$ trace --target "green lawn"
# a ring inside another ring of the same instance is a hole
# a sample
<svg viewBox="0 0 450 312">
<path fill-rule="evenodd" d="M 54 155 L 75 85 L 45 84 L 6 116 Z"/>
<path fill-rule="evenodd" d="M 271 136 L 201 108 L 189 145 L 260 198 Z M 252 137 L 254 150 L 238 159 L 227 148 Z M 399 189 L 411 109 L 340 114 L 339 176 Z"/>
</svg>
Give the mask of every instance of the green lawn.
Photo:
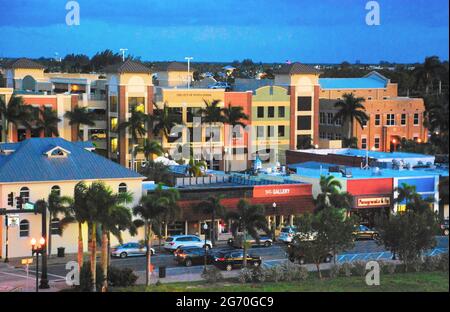
<svg viewBox="0 0 450 312">
<path fill-rule="evenodd" d="M 129 291 L 170 292 L 195 292 L 199 291 L 214 292 L 240 292 L 244 291 L 269 292 L 449 292 L 449 277 L 448 273 L 440 272 L 421 272 L 419 273 L 409 273 L 390 275 L 381 275 L 380 282 L 381 286 L 367 286 L 363 277 L 341 277 L 333 279 L 326 279 L 320 280 L 314 277 L 311 277 L 305 281 L 252 284 L 240 284 L 231 280 L 213 285 L 202 282 L 180 283 L 174 283 L 148 287 L 140 286 L 118 289 L 114 291 Z"/>
</svg>

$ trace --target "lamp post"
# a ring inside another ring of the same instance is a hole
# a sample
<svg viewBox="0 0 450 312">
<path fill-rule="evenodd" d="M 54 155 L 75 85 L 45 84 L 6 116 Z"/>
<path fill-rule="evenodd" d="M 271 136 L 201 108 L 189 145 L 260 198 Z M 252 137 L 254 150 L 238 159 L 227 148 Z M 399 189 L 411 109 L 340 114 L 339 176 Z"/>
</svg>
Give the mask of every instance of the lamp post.
<svg viewBox="0 0 450 312">
<path fill-rule="evenodd" d="M 191 80 L 190 75 L 190 61 L 194 58 L 192 57 L 185 57 L 186 61 L 187 59 L 188 73 L 188 89 L 190 89 L 190 84 Z"/>
<path fill-rule="evenodd" d="M 275 236 L 276 226 L 277 228 L 276 223 L 277 213 L 276 208 L 277 210 L 277 206 L 276 202 L 273 202 L 272 207 L 273 205 L 274 211 L 274 219 L 273 234 L 273 241 L 275 241 Z"/>
<path fill-rule="evenodd" d="M 5 234 L 5 244 L 6 242 L 5 249 L 5 257 L 4 262 L 7 263 L 9 262 L 8 254 L 9 244 L 9 220 L 8 215 L 5 215 L 5 225 L 6 229 Z"/>
<path fill-rule="evenodd" d="M 35 271 L 36 277 L 36 292 L 40 291 L 39 290 L 39 264 L 39 254 L 43 255 L 45 252 L 45 238 L 41 237 L 38 243 L 35 238 L 31 238 L 32 254 L 33 257 L 36 253 L 36 273 Z"/>
<path fill-rule="evenodd" d="M 204 272 L 206 272 L 207 268 L 207 240 L 206 235 L 208 228 L 208 226 L 206 222 L 205 222 L 203 226 L 205 238 L 204 241 L 204 247 L 205 251 L 204 256 Z"/>
</svg>

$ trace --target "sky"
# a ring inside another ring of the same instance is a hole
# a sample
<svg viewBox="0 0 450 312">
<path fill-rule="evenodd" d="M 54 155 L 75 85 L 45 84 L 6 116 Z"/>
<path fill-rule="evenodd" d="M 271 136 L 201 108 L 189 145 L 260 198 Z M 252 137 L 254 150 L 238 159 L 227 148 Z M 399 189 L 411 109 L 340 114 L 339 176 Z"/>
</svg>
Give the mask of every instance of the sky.
<svg viewBox="0 0 450 312">
<path fill-rule="evenodd" d="M 227 62 L 249 58 L 257 62 L 284 62 L 288 60 L 310 63 L 340 63 L 344 61 L 368 63 L 377 63 L 381 61 L 408 63 L 423 61 L 426 56 L 436 55 L 447 61 L 449 56 L 449 0 L 378 0 L 380 16 L 380 25 L 370 26 L 366 24 L 366 15 L 370 12 L 366 8 L 367 0 L 192 0 L 78 0 L 80 11 L 80 24 L 70 26 L 66 24 L 66 16 L 69 12 L 65 7 L 69 0 L 0 0 L 0 57 L 54 57 L 57 52 L 61 57 L 69 53 L 93 55 L 98 51 L 109 49 L 119 52 L 119 48 L 128 48 L 127 52 L 146 61 L 184 60 L 184 56 L 193 56 L 195 61 L 214 61 Z"/>
</svg>

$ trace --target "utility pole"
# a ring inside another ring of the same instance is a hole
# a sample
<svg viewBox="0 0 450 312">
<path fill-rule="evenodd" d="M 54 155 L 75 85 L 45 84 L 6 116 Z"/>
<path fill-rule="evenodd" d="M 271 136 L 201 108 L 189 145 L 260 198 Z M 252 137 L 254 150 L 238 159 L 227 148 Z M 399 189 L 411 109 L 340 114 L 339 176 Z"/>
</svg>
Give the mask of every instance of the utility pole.
<svg viewBox="0 0 450 312">
<path fill-rule="evenodd" d="M 122 54 L 122 59 L 124 63 L 125 60 L 125 52 L 129 50 L 126 48 L 121 48 L 118 50 L 120 50 Z"/>
<path fill-rule="evenodd" d="M 186 61 L 187 59 L 188 73 L 188 89 L 190 89 L 190 84 L 191 80 L 190 75 L 190 61 L 194 58 L 192 57 L 185 57 Z"/>
</svg>

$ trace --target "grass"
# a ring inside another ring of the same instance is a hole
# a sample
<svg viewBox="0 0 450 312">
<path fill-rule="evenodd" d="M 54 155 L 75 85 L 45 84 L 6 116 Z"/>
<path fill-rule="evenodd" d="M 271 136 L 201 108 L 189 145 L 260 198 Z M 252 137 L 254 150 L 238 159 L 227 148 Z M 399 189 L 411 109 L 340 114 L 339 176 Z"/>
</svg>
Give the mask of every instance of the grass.
<svg viewBox="0 0 450 312">
<path fill-rule="evenodd" d="M 144 286 L 138 286 L 116 289 L 114 291 L 161 292 L 449 292 L 449 277 L 448 272 L 438 272 L 403 273 L 391 275 L 381 275 L 380 280 L 380 286 L 367 286 L 363 277 L 354 276 L 352 277 L 340 277 L 333 279 L 326 279 L 320 280 L 315 277 L 311 277 L 304 281 L 259 283 L 260 284 L 240 284 L 232 280 L 221 282 L 214 285 L 208 284 L 204 282 L 190 282 L 163 284 L 146 287 Z"/>
</svg>

